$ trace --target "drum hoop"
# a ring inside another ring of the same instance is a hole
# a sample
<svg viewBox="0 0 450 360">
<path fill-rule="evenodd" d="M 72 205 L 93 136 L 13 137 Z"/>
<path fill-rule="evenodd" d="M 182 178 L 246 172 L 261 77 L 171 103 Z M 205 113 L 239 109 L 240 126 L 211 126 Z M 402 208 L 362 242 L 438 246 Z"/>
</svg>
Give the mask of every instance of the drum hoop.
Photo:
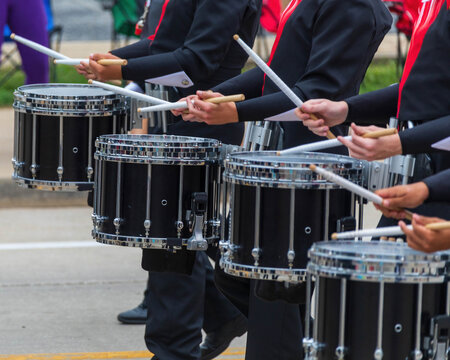
<svg viewBox="0 0 450 360">
<path fill-rule="evenodd" d="M 218 158 L 208 157 L 205 154 L 205 158 L 183 158 L 177 157 L 173 155 L 169 156 L 163 156 L 157 155 L 160 153 L 149 153 L 143 154 L 138 156 L 134 154 L 130 155 L 125 154 L 107 155 L 96 153 L 95 152 L 94 157 L 95 160 L 109 161 L 123 163 L 142 164 L 165 165 L 180 165 L 201 166 L 205 165 L 209 163 L 214 163 Z"/>
<path fill-rule="evenodd" d="M 220 266 L 224 271 L 226 273 L 233 276 L 250 279 L 267 280 L 283 282 L 291 282 L 300 283 L 306 281 L 307 273 L 306 269 L 286 268 L 277 268 L 247 265 L 234 263 L 225 256 L 220 258 Z"/>
<path fill-rule="evenodd" d="M 446 282 L 448 277 L 445 273 L 445 269 L 441 269 L 443 273 L 429 274 L 424 274 L 422 273 L 418 274 L 413 266 L 407 267 L 402 266 L 401 269 L 404 270 L 402 275 L 394 273 L 385 273 L 381 272 L 377 273 L 366 273 L 340 268 L 338 264 L 332 268 L 309 263 L 307 269 L 309 273 L 315 276 L 340 279 L 345 278 L 353 281 L 370 282 L 401 283 L 413 284 L 424 283 L 430 283 L 430 284 Z"/>
<path fill-rule="evenodd" d="M 143 248 L 148 249 L 181 249 L 186 247 L 189 239 L 187 238 L 179 238 L 181 246 L 167 246 L 168 238 L 139 237 L 135 236 L 127 235 L 122 235 L 110 234 L 98 231 L 95 227 L 92 232 L 92 236 L 97 242 L 110 245 L 133 247 Z"/>
<path fill-rule="evenodd" d="M 403 254 L 371 254 L 367 246 L 390 246 L 394 248 L 407 248 L 407 244 L 402 244 L 386 242 L 367 242 L 339 241 L 338 244 L 347 250 L 333 249 L 331 250 L 325 246 L 331 244 L 328 242 L 323 242 L 315 243 L 308 252 L 310 260 L 308 268 L 313 274 L 331 277 L 348 277 L 353 280 L 369 281 L 373 281 L 400 282 L 408 283 L 425 282 L 442 282 L 450 265 L 450 253 L 443 252 L 435 254 L 428 254 L 416 252 L 412 252 Z M 358 251 L 358 247 L 365 246 L 365 252 Z M 348 249 L 352 247 L 355 249 Z"/>
<path fill-rule="evenodd" d="M 35 179 L 26 178 L 13 174 L 12 178 L 18 186 L 23 188 L 40 190 L 51 191 L 73 192 L 82 191 L 88 191 L 93 189 L 94 182 L 79 182 L 61 181 L 63 182 L 55 181 L 51 181 Z"/>
<path fill-rule="evenodd" d="M 127 109 L 99 110 L 86 109 L 86 111 L 82 111 L 78 110 L 74 111 L 70 111 L 54 110 L 46 108 L 38 109 L 40 108 L 21 108 L 15 107 L 16 111 L 20 113 L 29 114 L 33 114 L 45 116 L 54 116 L 61 117 L 59 116 L 68 117 L 104 117 L 118 115 L 122 115 L 126 114 Z"/>
<path fill-rule="evenodd" d="M 61 101 L 64 100 L 82 100 L 105 99 L 124 99 L 124 96 L 102 88 L 98 87 L 94 85 L 86 84 L 78 84 L 50 83 L 48 84 L 38 84 L 24 85 L 19 87 L 14 93 L 14 95 L 19 96 L 26 98 L 42 99 L 42 101 L 51 100 L 56 99 Z M 34 93 L 24 91 L 35 88 L 43 88 L 47 88 L 52 87 L 57 88 L 81 88 L 98 89 L 106 93 L 102 95 L 82 96 L 77 96 L 45 95 L 41 95 Z"/>
</svg>

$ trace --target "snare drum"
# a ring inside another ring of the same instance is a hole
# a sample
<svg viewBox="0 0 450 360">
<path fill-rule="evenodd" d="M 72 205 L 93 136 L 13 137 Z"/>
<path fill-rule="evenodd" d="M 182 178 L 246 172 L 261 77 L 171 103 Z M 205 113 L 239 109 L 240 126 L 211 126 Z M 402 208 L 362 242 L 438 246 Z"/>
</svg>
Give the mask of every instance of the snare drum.
<svg viewBox="0 0 450 360">
<path fill-rule="evenodd" d="M 22 86 L 16 90 L 14 103 L 15 113 L 13 168 L 14 167 L 13 179 L 22 187 L 44 190 L 74 191 L 92 190 L 94 181 L 94 173 L 93 159 L 95 139 L 102 134 L 115 133 L 123 133 L 128 129 L 127 104 L 124 97 L 94 86 L 78 84 L 37 84 Z"/>
<path fill-rule="evenodd" d="M 116 245 L 157 249 L 173 249 L 206 250 L 208 241 L 217 236 L 219 222 L 218 187 L 220 176 L 219 163 L 221 144 L 218 140 L 168 135 L 104 135 L 97 139 L 95 156 L 97 169 L 94 199 L 94 225 L 93 236 L 98 242 Z"/>
<path fill-rule="evenodd" d="M 404 243 L 331 241 L 314 244 L 309 252 L 310 262 L 308 266 L 308 289 L 311 289 L 311 276 L 315 277 L 315 293 L 313 302 L 315 310 L 315 316 L 312 332 L 307 324 L 304 342 L 307 359 L 321 359 L 325 360 L 340 359 L 352 360 L 373 359 L 377 360 L 424 359 L 447 360 L 449 344 L 450 300 L 449 272 L 450 268 L 450 251 L 431 254 L 422 253 L 411 249 Z M 309 303 L 306 311 L 309 317 Z"/>
<path fill-rule="evenodd" d="M 307 251 L 314 242 L 319 241 L 336 230 L 339 221 L 354 214 L 354 200 L 350 194 L 338 186 L 323 179 L 309 169 L 309 164 L 316 164 L 360 185 L 362 180 L 362 162 L 348 157 L 330 154 L 308 153 L 292 156 L 277 156 L 275 152 L 245 152 L 230 155 L 225 164 L 224 180 L 231 188 L 231 228 L 226 241 L 221 241 L 222 256 L 220 263 L 225 272 L 231 275 L 253 279 L 298 282 L 305 281 L 307 258 Z"/>
</svg>

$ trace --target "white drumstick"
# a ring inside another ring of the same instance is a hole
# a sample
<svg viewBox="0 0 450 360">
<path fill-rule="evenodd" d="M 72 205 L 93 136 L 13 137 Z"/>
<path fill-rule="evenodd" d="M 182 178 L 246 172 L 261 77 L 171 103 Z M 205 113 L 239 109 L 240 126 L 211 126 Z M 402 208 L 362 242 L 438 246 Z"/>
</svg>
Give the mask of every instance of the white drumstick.
<svg viewBox="0 0 450 360">
<path fill-rule="evenodd" d="M 308 167 L 313 171 L 317 173 L 327 180 L 333 182 L 354 193 L 364 198 L 377 204 L 382 205 L 383 199 L 379 196 L 364 188 L 331 172 L 316 166 L 312 164 Z"/>
<path fill-rule="evenodd" d="M 287 155 L 305 152 L 317 151 L 340 146 L 344 146 L 339 140 L 335 139 L 330 140 L 324 140 L 298 146 L 284 150 L 278 151 L 277 154 L 280 155 Z M 345 139 L 350 140 L 353 138 L 350 136 L 346 136 Z"/>
<path fill-rule="evenodd" d="M 160 104 L 170 104 L 170 103 L 161 99 L 142 94 L 132 91 L 128 90 L 124 88 L 112 85 L 97 81 L 92 80 L 88 80 L 89 84 L 91 84 L 119 94 L 147 102 L 151 103 Z"/>
<path fill-rule="evenodd" d="M 291 88 L 286 85 L 283 81 L 263 60 L 236 34 L 233 37 L 243 49 L 256 64 L 276 85 L 296 106 L 300 108 L 303 104 L 303 101 L 293 92 Z M 326 136 L 330 139 L 334 139 L 335 137 L 329 130 Z M 311 118 L 317 120 L 317 118 L 312 114 L 310 114 Z"/>
<path fill-rule="evenodd" d="M 168 110 L 188 108 L 187 101 L 181 101 L 179 102 L 166 104 L 147 107 L 139 108 L 137 112 L 147 112 L 166 111 Z M 242 94 L 238 94 L 236 95 L 231 95 L 227 96 L 215 97 L 204 100 L 206 102 L 215 104 L 219 104 L 229 102 L 237 102 L 245 100 L 245 96 Z M 193 99 L 191 103 L 194 103 Z"/>
<path fill-rule="evenodd" d="M 352 231 L 337 233 L 332 233 L 332 239 L 335 240 L 347 239 L 367 237 L 397 236 L 405 235 L 399 226 L 393 226 L 391 227 L 386 227 L 373 229 L 369 229 Z M 412 225 L 406 226 L 410 229 L 412 229 Z"/>
<path fill-rule="evenodd" d="M 237 35 L 234 35 L 233 39 L 234 38 L 243 49 L 256 64 L 277 86 L 297 107 L 301 107 L 303 105 L 303 101 L 291 90 L 273 70 Z"/>
<path fill-rule="evenodd" d="M 60 53 L 48 48 L 33 41 L 24 38 L 20 36 L 13 33 L 10 36 L 11 39 L 29 47 L 50 57 L 57 59 L 68 59 L 70 58 Z"/>
<path fill-rule="evenodd" d="M 55 59 L 54 62 L 56 64 L 60 64 L 76 66 L 81 64 L 81 62 L 88 63 L 89 63 L 90 59 L 77 58 L 74 58 L 70 59 Z M 97 64 L 104 65 L 127 65 L 127 60 L 125 59 L 101 59 L 95 62 L 99 63 Z"/>
<path fill-rule="evenodd" d="M 313 151 L 322 150 L 343 145 L 343 144 L 336 139 L 332 139 L 330 140 L 325 140 L 298 146 L 277 152 L 278 155 L 285 155 L 299 153 L 309 151 Z M 392 135 L 398 133 L 397 129 L 393 128 L 388 128 L 386 129 L 378 130 L 366 133 L 362 135 L 363 138 L 367 138 L 376 139 L 386 136 Z M 352 136 L 347 136 L 343 138 L 347 140 L 352 140 Z"/>
</svg>

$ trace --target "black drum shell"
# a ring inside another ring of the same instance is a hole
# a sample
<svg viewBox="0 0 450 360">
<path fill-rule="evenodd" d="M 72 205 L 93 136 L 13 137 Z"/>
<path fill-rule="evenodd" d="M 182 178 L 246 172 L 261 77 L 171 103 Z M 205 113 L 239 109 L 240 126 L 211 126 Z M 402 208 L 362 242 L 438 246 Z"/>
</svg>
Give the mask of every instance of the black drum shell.
<svg viewBox="0 0 450 360">
<path fill-rule="evenodd" d="M 384 296 L 383 335 L 382 340 L 383 360 L 413 359 L 412 352 L 415 348 L 418 284 L 390 283 L 385 283 Z M 378 314 L 380 282 L 347 281 L 345 331 L 346 360 L 373 359 L 377 344 Z M 320 277 L 318 294 L 319 302 L 316 317 L 318 324 L 318 343 L 325 345 L 320 347 L 318 359 L 323 360 L 332 360 L 336 359 L 335 351 L 338 346 L 339 330 L 341 279 L 337 278 Z M 421 330 L 422 338 L 430 333 L 430 319 L 439 314 L 445 314 L 447 283 L 439 284 L 424 284 L 421 320 Z M 401 332 L 396 331 L 396 325 L 401 325 Z"/>
<path fill-rule="evenodd" d="M 117 233 L 113 222 L 117 215 L 117 192 L 120 197 L 120 217 L 122 221 L 119 232 L 121 236 L 135 237 L 143 239 L 148 238 L 178 238 L 176 223 L 178 219 L 178 211 L 180 176 L 181 166 L 177 165 L 151 164 L 142 164 L 99 160 L 101 182 L 96 192 L 97 203 L 94 210 L 97 216 L 102 219 L 98 226 L 97 232 L 113 235 Z M 191 201 L 193 192 L 205 192 L 206 186 L 210 189 L 216 185 L 218 172 L 215 164 L 209 164 L 208 186 L 206 180 L 207 166 L 183 165 L 183 180 L 182 213 L 183 228 L 181 232 L 181 238 L 188 238 L 192 235 L 186 217 L 187 211 L 191 209 Z M 145 227 L 147 200 L 147 178 L 149 165 L 151 166 L 150 217 L 151 225 L 147 237 Z M 208 197 L 208 218 L 212 212 L 213 204 L 212 197 Z M 120 165 L 121 186 L 118 190 L 118 169 Z"/>
<path fill-rule="evenodd" d="M 60 127 L 60 116 L 25 113 L 16 110 L 16 117 L 18 133 L 15 140 L 17 150 L 16 161 L 22 165 L 17 169 L 17 176 L 28 179 L 33 179 L 31 170 L 33 147 L 33 117 L 36 117 L 36 138 L 35 161 L 38 166 L 35 179 L 55 182 L 59 181 L 57 170 L 59 165 Z M 126 113 L 118 115 L 92 117 L 91 154 L 88 154 L 89 144 L 89 116 L 63 116 L 63 156 L 62 163 L 63 167 L 62 182 L 88 182 L 87 170 L 89 157 L 93 168 L 94 164 L 95 139 L 101 135 L 111 133 L 125 133 Z M 93 175 L 90 184 L 86 184 L 86 189 L 78 190 L 91 190 L 93 185 Z M 116 117 L 116 123 L 114 128 L 114 116 Z"/>
<path fill-rule="evenodd" d="M 352 215 L 351 208 L 352 197 L 346 190 L 338 189 L 325 190 L 321 189 L 295 189 L 294 244 L 295 258 L 293 264 L 293 269 L 305 269 L 308 261 L 307 252 L 313 243 L 329 237 L 336 229 L 338 219 Z M 261 252 L 258 262 L 260 267 L 288 269 L 289 265 L 287 254 L 289 247 L 290 217 L 290 207 L 291 189 L 261 187 L 260 225 L 259 230 L 260 236 L 259 245 Z M 255 260 L 252 255 L 252 250 L 255 246 L 255 219 L 256 187 L 244 185 L 235 184 L 234 197 L 234 206 L 232 212 L 232 235 L 231 242 L 234 246 L 232 263 L 254 266 Z M 328 234 L 324 234 L 325 224 L 325 207 L 328 190 L 330 195 L 329 200 L 330 208 Z"/>
</svg>

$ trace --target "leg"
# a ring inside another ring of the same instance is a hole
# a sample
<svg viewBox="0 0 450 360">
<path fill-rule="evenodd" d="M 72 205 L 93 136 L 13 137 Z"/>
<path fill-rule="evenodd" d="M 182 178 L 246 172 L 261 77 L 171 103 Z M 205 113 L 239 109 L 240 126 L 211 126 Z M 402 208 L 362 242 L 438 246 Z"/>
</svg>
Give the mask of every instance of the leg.
<svg viewBox="0 0 450 360">
<path fill-rule="evenodd" d="M 0 1 L 0 56 L 1 54 L 1 50 L 3 42 L 3 34 L 5 25 L 7 21 L 8 11 L 9 5 L 9 1 L 5 0 L 4 1 Z"/>
<path fill-rule="evenodd" d="M 200 352 L 199 345 L 202 339 L 201 331 L 203 323 L 206 261 L 209 261 L 204 253 L 198 252 L 191 276 L 172 273 L 162 273 L 150 272 L 148 294 L 148 317 L 146 325 L 145 339 L 148 349 L 161 360 L 200 360 Z"/>
<path fill-rule="evenodd" d="M 249 325 L 247 339 L 246 360 L 274 359 L 281 360 L 303 360 L 301 319 L 300 310 L 298 305 L 289 304 L 282 301 L 267 302 L 258 298 L 254 295 L 254 281 L 251 281 L 251 289 L 249 307 Z"/>
<path fill-rule="evenodd" d="M 30 0 L 14 0 L 12 4 L 8 21 L 11 31 L 15 32 L 20 35 L 47 47 L 48 45 L 47 21 L 44 6 L 42 1 Z M 18 48 L 21 55 L 23 69 L 26 74 L 26 84 L 39 83 L 44 83 L 48 82 L 49 70 L 49 57 L 18 43 Z"/>
</svg>

